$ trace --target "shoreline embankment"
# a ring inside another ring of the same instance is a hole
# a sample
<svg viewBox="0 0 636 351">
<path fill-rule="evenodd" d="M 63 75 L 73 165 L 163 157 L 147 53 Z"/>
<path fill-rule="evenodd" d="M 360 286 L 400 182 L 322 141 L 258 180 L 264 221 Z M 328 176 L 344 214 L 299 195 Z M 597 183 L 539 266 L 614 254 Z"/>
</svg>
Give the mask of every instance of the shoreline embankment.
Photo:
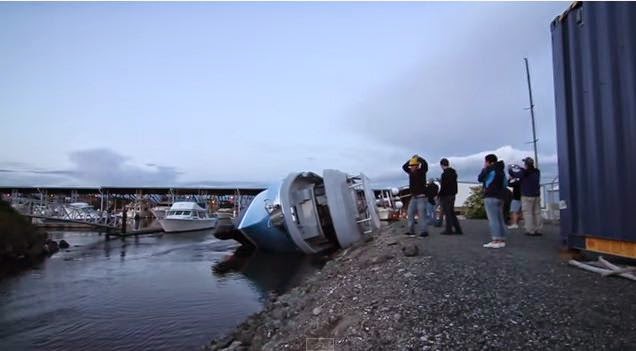
<svg viewBox="0 0 636 351">
<path fill-rule="evenodd" d="M 542 237 L 525 237 L 522 230 L 510 232 L 507 248 L 501 249 L 488 249 L 481 246 L 489 240 L 487 221 L 466 219 L 462 224 L 465 235 L 440 235 L 440 228 L 431 228 L 429 238 L 405 236 L 405 222 L 397 222 L 383 227 L 380 232 L 366 241 L 335 253 L 322 269 L 306 277 L 300 285 L 280 296 L 272 296 L 262 311 L 250 317 L 227 335 L 203 347 L 208 350 L 448 350 L 579 349 L 583 350 L 632 349 L 636 343 L 636 290 L 633 282 L 618 278 L 606 278 L 571 267 L 559 254 L 560 245 L 558 227 L 547 224 Z"/>
</svg>

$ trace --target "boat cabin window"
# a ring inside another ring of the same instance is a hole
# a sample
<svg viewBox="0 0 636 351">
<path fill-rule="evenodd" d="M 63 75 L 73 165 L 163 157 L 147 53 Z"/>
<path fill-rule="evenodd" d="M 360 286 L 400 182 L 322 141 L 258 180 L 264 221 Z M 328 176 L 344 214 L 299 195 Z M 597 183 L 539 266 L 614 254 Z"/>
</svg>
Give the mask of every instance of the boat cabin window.
<svg viewBox="0 0 636 351">
<path fill-rule="evenodd" d="M 191 211 L 183 211 L 183 215 L 186 216 L 187 216 L 191 215 Z"/>
</svg>

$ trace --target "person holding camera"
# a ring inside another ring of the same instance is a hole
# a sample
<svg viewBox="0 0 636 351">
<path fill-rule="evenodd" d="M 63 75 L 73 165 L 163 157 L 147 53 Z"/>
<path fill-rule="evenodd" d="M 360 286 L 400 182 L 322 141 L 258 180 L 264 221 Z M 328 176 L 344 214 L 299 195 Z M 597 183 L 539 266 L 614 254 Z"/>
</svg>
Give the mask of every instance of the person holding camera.
<svg viewBox="0 0 636 351">
<path fill-rule="evenodd" d="M 540 170 L 535 167 L 533 158 L 527 157 L 522 160 L 524 166 L 523 168 L 517 165 L 510 165 L 508 171 L 510 177 L 520 178 L 521 198 L 521 207 L 523 215 L 526 232 L 525 234 L 531 236 L 541 236 L 542 222 L 540 202 Z"/>
</svg>

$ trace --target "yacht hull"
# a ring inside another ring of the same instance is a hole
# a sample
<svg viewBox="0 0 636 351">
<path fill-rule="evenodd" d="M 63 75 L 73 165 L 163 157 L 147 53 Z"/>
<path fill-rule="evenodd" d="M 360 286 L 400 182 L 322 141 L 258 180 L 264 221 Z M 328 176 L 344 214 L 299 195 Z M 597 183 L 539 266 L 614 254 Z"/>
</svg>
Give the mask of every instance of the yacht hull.
<svg viewBox="0 0 636 351">
<path fill-rule="evenodd" d="M 188 219 L 167 219 L 165 218 L 158 221 L 165 232 L 170 233 L 185 232 L 201 230 L 212 229 L 216 228 L 217 221 L 215 218 L 194 220 Z"/>
</svg>

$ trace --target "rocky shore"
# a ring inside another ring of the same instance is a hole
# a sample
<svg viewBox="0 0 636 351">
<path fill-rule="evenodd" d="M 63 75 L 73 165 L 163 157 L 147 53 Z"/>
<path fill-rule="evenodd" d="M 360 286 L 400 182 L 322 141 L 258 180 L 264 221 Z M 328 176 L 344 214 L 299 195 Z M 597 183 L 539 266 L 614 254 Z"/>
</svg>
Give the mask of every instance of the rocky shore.
<svg viewBox="0 0 636 351">
<path fill-rule="evenodd" d="M 47 234 L 30 223 L 28 219 L 17 212 L 6 202 L 0 200 L 0 278 L 6 275 L 22 269 L 27 268 L 39 262 L 48 253 L 52 253 L 58 250 L 58 243 L 47 239 Z"/>
<path fill-rule="evenodd" d="M 280 296 L 272 296 L 263 311 L 250 317 L 230 334 L 203 347 L 208 350 L 517 350 L 527 349 L 636 350 L 636 284 L 619 278 L 606 278 L 570 267 L 558 254 L 559 244 L 558 227 L 547 227 L 543 237 L 526 237 L 521 231 L 511 232 L 507 248 L 499 250 L 485 249 L 480 246 L 489 239 L 486 221 L 462 221 L 465 235 L 443 236 L 436 227 L 427 238 L 404 236 L 405 224 L 400 222 L 385 226 L 380 233 L 368 241 L 335 253 L 323 269 L 310 276 L 299 286 Z"/>
</svg>

